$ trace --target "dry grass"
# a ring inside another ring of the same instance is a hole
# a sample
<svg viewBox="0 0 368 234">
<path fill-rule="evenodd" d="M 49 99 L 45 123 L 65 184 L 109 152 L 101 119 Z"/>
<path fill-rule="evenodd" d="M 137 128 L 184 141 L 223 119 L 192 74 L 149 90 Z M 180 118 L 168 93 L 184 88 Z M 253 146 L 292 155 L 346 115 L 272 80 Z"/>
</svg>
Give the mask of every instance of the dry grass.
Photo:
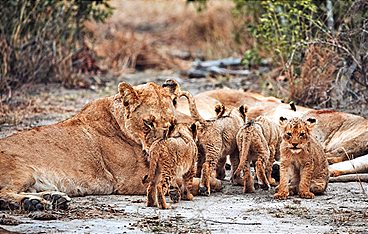
<svg viewBox="0 0 368 234">
<path fill-rule="evenodd" d="M 104 69 L 111 69 L 116 72 L 121 72 L 131 69 L 185 69 L 189 67 L 190 63 L 176 56 L 176 52 L 188 54 L 185 59 L 191 60 L 197 57 L 209 59 L 218 58 L 235 55 L 241 56 L 251 43 L 249 35 L 242 34 L 240 43 L 234 41 L 234 33 L 243 21 L 235 18 L 232 13 L 233 6 L 232 1 L 210 1 L 206 9 L 198 13 L 194 4 L 187 4 L 185 0 L 167 1 L 151 1 L 137 0 L 133 1 L 112 1 L 116 12 L 105 24 L 89 22 L 86 25 L 90 32 L 89 42 L 100 58 L 100 66 Z"/>
</svg>

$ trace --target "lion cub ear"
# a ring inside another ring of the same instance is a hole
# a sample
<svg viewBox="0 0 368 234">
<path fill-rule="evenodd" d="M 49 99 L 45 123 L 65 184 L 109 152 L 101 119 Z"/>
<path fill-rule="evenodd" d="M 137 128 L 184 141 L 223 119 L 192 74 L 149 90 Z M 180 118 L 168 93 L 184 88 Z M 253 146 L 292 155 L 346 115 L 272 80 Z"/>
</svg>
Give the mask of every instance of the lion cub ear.
<svg viewBox="0 0 368 234">
<path fill-rule="evenodd" d="M 198 129 L 200 125 L 200 124 L 197 120 L 197 122 L 191 124 L 190 129 L 193 136 L 194 141 L 197 142 L 198 138 L 197 140 L 198 133 Z"/>
<path fill-rule="evenodd" d="M 248 107 L 245 103 L 243 106 L 242 104 L 239 108 L 239 111 L 245 123 L 247 122 L 247 117 Z"/>
<path fill-rule="evenodd" d="M 215 110 L 217 117 L 218 118 L 222 117 L 225 112 L 225 106 L 223 104 L 219 103 L 217 105 L 216 103 Z"/>
<path fill-rule="evenodd" d="M 307 126 L 309 130 L 310 128 L 310 130 L 316 125 L 317 121 L 316 119 L 311 117 L 312 118 L 309 118 L 305 121 L 307 121 Z"/>
<path fill-rule="evenodd" d="M 286 124 L 288 120 L 286 117 L 281 116 L 279 120 L 279 123 L 281 127 L 284 127 Z"/>
<path fill-rule="evenodd" d="M 132 86 L 127 83 L 123 82 L 122 82 L 118 85 L 118 89 L 123 101 L 123 105 L 128 108 L 129 108 L 130 111 L 133 111 L 140 103 L 140 101 L 137 93 Z"/>
</svg>

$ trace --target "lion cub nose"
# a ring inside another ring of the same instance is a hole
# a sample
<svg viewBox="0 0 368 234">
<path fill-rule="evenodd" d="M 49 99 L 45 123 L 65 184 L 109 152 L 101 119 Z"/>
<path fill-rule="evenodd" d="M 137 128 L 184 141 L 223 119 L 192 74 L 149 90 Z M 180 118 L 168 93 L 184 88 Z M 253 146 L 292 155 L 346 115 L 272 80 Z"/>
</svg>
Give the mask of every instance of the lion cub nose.
<svg viewBox="0 0 368 234">
<path fill-rule="evenodd" d="M 294 148 L 298 146 L 298 143 L 292 143 L 292 144 Z"/>
</svg>

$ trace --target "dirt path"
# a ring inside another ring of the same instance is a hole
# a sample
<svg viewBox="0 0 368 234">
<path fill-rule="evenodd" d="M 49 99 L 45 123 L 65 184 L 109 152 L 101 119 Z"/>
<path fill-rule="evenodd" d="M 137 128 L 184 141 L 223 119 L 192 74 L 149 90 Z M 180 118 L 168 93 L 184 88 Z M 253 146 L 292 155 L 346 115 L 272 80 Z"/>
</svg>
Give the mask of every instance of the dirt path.
<svg viewBox="0 0 368 234">
<path fill-rule="evenodd" d="M 367 207 L 368 197 L 363 191 L 368 191 L 368 183 L 340 183 L 330 184 L 326 195 L 317 197 L 313 200 L 303 200 L 297 197 L 293 197 L 285 201 L 277 201 L 273 199 L 273 191 L 257 191 L 253 194 L 243 194 L 241 187 L 231 186 L 229 182 L 225 181 L 222 193 L 213 194 L 209 197 L 195 197 L 194 202 L 182 202 L 175 204 L 168 210 L 161 210 L 145 207 L 145 196 L 93 196 L 74 198 L 68 211 L 55 211 L 36 213 L 26 213 L 18 211 L 0 211 L 0 233 L 6 230 L 24 233 L 53 233 L 57 232 L 74 233 L 136 233 L 145 232 L 178 233 L 184 232 L 197 233 L 209 232 L 214 233 L 277 233 L 340 233 L 344 232 L 355 233 L 366 233 L 368 229 L 368 211 Z M 46 88 L 41 86 L 26 95 L 20 95 L 13 100 L 24 105 L 21 110 L 9 111 L 0 120 L 0 137 L 5 137 L 19 130 L 25 129 L 39 125 L 51 124 L 69 117 L 81 109 L 83 105 L 94 99 L 104 96 L 115 94 L 118 82 L 123 80 L 135 85 L 151 81 L 162 82 L 168 78 L 177 77 L 175 73 L 167 73 L 149 74 L 142 73 L 133 75 L 127 75 L 109 83 L 104 87 L 93 90 L 68 90 L 56 85 Z M 237 88 L 242 87 L 254 87 L 258 85 L 254 79 L 246 78 L 216 80 L 212 79 L 179 80 L 182 84 L 183 89 L 188 90 L 195 94 L 202 91 L 223 87 Z"/>
<path fill-rule="evenodd" d="M 367 207 L 368 197 L 362 193 L 359 183 L 340 183 L 330 184 L 326 195 L 316 197 L 314 200 L 306 200 L 296 197 L 292 197 L 285 201 L 277 201 L 272 198 L 273 191 L 257 191 L 253 194 L 242 194 L 242 188 L 231 186 L 229 182 L 225 182 L 223 192 L 214 194 L 209 197 L 197 197 L 191 202 L 181 202 L 177 204 L 173 204 L 171 209 L 165 210 L 145 207 L 145 196 L 93 196 L 74 198 L 70 210 L 47 213 L 53 220 L 43 221 L 34 219 L 45 216 L 45 213 L 37 214 L 31 213 L 5 212 L 5 217 L 11 220 L 15 220 L 20 224 L 11 226 L 0 225 L 7 230 L 25 233 L 54 232 L 77 233 L 99 233 L 103 232 L 114 233 L 135 232 L 133 233 L 150 232 L 179 233 L 183 232 L 202 233 L 285 233 L 367 233 L 367 226 L 368 212 Z M 363 184 L 364 189 L 368 190 L 368 184 Z"/>
</svg>

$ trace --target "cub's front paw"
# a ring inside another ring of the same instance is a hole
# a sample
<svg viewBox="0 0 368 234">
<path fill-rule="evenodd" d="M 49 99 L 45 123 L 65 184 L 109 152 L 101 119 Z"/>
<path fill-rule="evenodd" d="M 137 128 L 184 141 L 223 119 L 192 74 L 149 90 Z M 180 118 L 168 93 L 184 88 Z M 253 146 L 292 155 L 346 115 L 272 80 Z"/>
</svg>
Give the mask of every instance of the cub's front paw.
<svg viewBox="0 0 368 234">
<path fill-rule="evenodd" d="M 209 196 L 210 194 L 210 189 L 206 188 L 208 187 L 202 186 L 199 188 L 199 195 L 204 196 Z"/>
<path fill-rule="evenodd" d="M 288 195 L 288 192 L 280 191 L 274 194 L 274 198 L 277 199 L 282 200 L 287 199 Z"/>
<path fill-rule="evenodd" d="M 309 192 L 300 192 L 300 194 L 299 194 L 301 198 L 309 199 L 313 199 L 315 196 L 313 193 Z"/>
<path fill-rule="evenodd" d="M 169 191 L 169 196 L 171 200 L 175 203 L 178 203 L 180 201 L 181 197 L 181 196 L 180 192 L 176 189 L 173 189 Z"/>
</svg>

